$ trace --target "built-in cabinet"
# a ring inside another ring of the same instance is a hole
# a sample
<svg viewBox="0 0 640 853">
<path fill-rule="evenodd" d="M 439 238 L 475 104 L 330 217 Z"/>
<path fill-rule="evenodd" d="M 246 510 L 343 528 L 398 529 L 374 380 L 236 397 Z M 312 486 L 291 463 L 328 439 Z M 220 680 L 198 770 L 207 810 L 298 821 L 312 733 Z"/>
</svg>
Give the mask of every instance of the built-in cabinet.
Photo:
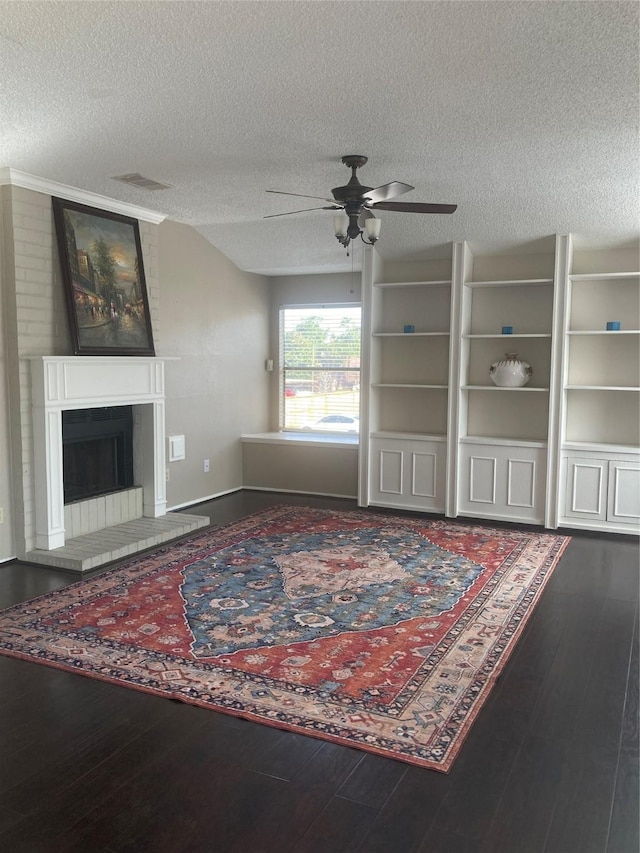
<svg viewBox="0 0 640 853">
<path fill-rule="evenodd" d="M 485 440 L 464 442 L 461 446 L 458 461 L 458 490 L 457 515 L 544 524 L 544 511 L 546 472 L 546 450 L 543 446 L 521 442 L 510 443 L 504 439 L 499 441 L 490 442 Z"/>
<path fill-rule="evenodd" d="M 566 496 L 562 521 L 568 525 L 600 528 L 605 521 L 610 529 L 615 525 L 631 526 L 640 524 L 640 492 L 638 485 L 640 478 L 640 463 L 629 454 L 624 459 L 620 449 L 608 453 L 601 449 L 597 455 L 591 455 L 587 452 L 565 455 L 563 459 L 562 475 L 566 485 Z"/>
<path fill-rule="evenodd" d="M 446 438 L 428 437 L 423 438 L 400 435 L 396 437 L 382 435 L 371 438 L 371 478 L 368 503 L 376 505 L 443 513 L 445 509 Z"/>
<path fill-rule="evenodd" d="M 401 278 L 407 267 L 396 273 L 391 269 L 384 270 L 378 254 L 368 253 L 366 266 L 370 281 L 363 294 L 365 350 L 362 367 L 364 410 L 361 420 L 361 453 L 367 457 L 361 467 L 361 503 L 444 513 L 445 509 L 451 337 L 451 260 L 409 267 L 409 277 Z"/>
<path fill-rule="evenodd" d="M 474 255 L 467 245 L 462 245 L 459 269 L 460 310 L 457 334 L 459 349 L 457 481 L 456 514 L 534 523 L 544 523 L 553 321 L 555 256 L 552 249 L 534 256 L 512 258 L 489 255 Z M 531 366 L 533 372 L 530 380 L 523 387 L 500 387 L 491 382 L 490 367 L 508 354 L 513 354 Z"/>
<path fill-rule="evenodd" d="M 559 249 L 564 256 L 565 284 L 563 312 L 564 347 L 562 364 L 561 435 L 560 447 L 558 521 L 569 526 L 637 533 L 640 523 L 639 423 L 640 403 L 640 276 L 637 253 L 620 251 L 578 251 L 573 248 L 571 238 L 559 238 Z"/>
<path fill-rule="evenodd" d="M 537 247 L 536 254 L 474 252 L 465 242 L 452 245 L 451 259 L 409 265 L 385 265 L 374 250 L 368 251 L 363 268 L 363 310 L 362 421 L 360 468 L 360 503 L 491 519 L 629 532 L 640 532 L 640 280 L 637 251 L 576 252 L 569 237 L 558 236 Z M 532 366 L 532 378 L 521 388 L 500 388 L 490 380 L 490 367 L 511 352 Z M 620 322 L 620 330 L 606 329 L 611 322 Z"/>
</svg>

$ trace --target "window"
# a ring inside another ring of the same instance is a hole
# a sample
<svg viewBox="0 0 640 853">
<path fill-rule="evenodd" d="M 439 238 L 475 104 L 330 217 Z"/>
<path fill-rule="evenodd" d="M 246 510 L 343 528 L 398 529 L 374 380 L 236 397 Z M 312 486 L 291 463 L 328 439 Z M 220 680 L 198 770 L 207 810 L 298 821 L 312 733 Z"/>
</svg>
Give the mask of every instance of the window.
<svg viewBox="0 0 640 853">
<path fill-rule="evenodd" d="M 340 304 L 332 306 L 320 305 L 285 307 L 280 311 L 281 416 L 282 428 L 286 430 L 307 430 L 340 433 L 359 433 L 361 306 Z"/>
</svg>

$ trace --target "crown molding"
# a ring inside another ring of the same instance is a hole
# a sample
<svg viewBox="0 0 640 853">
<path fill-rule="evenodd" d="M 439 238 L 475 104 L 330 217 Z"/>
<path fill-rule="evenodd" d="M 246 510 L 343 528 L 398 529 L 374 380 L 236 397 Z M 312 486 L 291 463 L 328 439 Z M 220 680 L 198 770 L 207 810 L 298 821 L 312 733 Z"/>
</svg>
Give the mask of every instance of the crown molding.
<svg viewBox="0 0 640 853">
<path fill-rule="evenodd" d="M 160 213 L 125 202 L 29 174 L 9 167 L 0 169 L 0 185 L 9 185 L 16 186 L 83 204 L 123 215 L 154 224 L 159 224 L 166 218 L 166 214 Z"/>
</svg>

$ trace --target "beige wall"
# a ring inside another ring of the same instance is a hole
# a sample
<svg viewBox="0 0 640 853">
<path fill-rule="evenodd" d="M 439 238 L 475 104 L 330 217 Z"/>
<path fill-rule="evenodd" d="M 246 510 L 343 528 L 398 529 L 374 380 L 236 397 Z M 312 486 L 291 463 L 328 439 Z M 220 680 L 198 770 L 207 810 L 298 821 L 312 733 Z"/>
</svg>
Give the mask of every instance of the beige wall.
<svg viewBox="0 0 640 853">
<path fill-rule="evenodd" d="M 166 434 L 186 436 L 186 459 L 168 464 L 167 502 L 169 509 L 242 487 L 242 460 L 241 433 L 265 431 L 268 427 L 269 375 L 264 368 L 269 351 L 269 292 L 267 278 L 241 271 L 191 227 L 166 220 L 159 227 L 160 288 L 160 312 L 163 341 L 161 355 L 178 357 L 179 361 L 166 363 Z M 203 461 L 210 459 L 210 472 L 205 474 Z"/>
<path fill-rule="evenodd" d="M 313 446 L 307 447 L 296 445 L 278 444 L 274 445 L 244 442 L 244 484 L 246 488 L 272 489 L 285 491 L 355 498 L 357 494 L 358 470 L 358 447 Z"/>
</svg>

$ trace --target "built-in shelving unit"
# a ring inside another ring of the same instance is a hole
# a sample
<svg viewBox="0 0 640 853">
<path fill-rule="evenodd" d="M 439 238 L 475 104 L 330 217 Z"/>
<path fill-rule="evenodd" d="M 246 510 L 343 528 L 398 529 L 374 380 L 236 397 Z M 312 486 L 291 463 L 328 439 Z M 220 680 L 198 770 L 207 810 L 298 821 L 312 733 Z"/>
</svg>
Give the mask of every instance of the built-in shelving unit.
<svg viewBox="0 0 640 853">
<path fill-rule="evenodd" d="M 466 242 L 451 245 L 451 260 L 412 265 L 411 275 L 383 263 L 374 249 L 367 253 L 363 270 L 363 370 L 359 499 L 361 503 L 546 525 L 552 529 L 561 525 L 631 533 L 640 533 L 640 276 L 637 250 L 575 252 L 570 237 L 556 236 L 536 245 L 536 254 L 474 252 Z M 490 379 L 490 366 L 508 353 L 515 353 L 532 367 L 532 377 L 524 387 L 497 387 Z M 620 321 L 620 330 L 606 330 L 610 321 Z"/>
<path fill-rule="evenodd" d="M 378 257 L 378 263 L 370 267 L 368 280 L 365 286 L 365 312 L 369 318 L 368 358 L 364 360 L 363 398 L 369 430 L 369 440 L 367 444 L 364 487 L 361 491 L 361 502 L 442 512 L 445 508 L 446 462 L 451 311 L 451 260 L 410 267 L 411 277 L 404 277 L 407 268 L 385 269 Z M 444 269 L 448 277 L 440 276 Z"/>
<path fill-rule="evenodd" d="M 640 463 L 638 455 L 640 440 L 640 276 L 637 252 L 612 251 L 584 252 L 574 250 L 570 238 L 564 238 L 566 283 L 564 310 L 564 353 L 562 376 L 560 464 L 560 498 L 558 504 L 558 523 L 602 530 L 638 531 L 640 527 Z M 620 329 L 606 329 L 610 322 L 620 323 Z"/>
<path fill-rule="evenodd" d="M 526 258 L 475 254 L 464 244 L 458 249 L 459 327 L 459 398 L 457 410 L 457 476 L 452 484 L 453 496 L 449 508 L 456 514 L 542 523 L 544 519 L 544 489 L 546 478 L 546 451 L 548 435 L 554 288 L 554 254 L 551 244 L 548 252 Z M 497 387 L 490 379 L 491 364 L 504 358 L 506 353 L 514 353 L 533 368 L 532 379 L 523 387 Z M 503 335 L 501 327 L 511 327 L 512 333 Z"/>
<path fill-rule="evenodd" d="M 450 326 L 451 279 L 426 281 L 374 281 L 372 288 L 372 314 L 373 330 L 371 342 L 370 413 L 372 433 L 427 435 L 447 436 L 447 402 Z M 409 326 L 413 331 L 404 331 Z"/>
</svg>

